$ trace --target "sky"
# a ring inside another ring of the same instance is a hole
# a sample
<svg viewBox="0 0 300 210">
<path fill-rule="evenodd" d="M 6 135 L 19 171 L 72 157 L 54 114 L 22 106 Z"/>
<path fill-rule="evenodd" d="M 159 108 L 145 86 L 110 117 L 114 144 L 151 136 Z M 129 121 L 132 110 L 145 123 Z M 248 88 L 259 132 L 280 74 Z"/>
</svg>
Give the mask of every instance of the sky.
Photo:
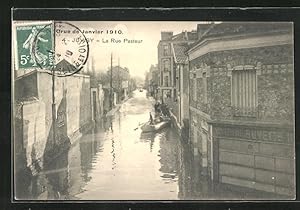
<svg viewBox="0 0 300 210">
<path fill-rule="evenodd" d="M 172 31 L 174 35 L 180 33 L 185 30 L 189 31 L 196 30 L 197 24 L 202 22 L 190 21 L 191 22 L 175 21 L 170 22 L 160 21 L 153 22 L 151 21 L 73 21 L 72 24 L 78 27 L 81 31 L 88 30 L 92 31 L 94 30 L 103 31 L 103 34 L 97 33 L 99 34 L 86 33 L 84 34 L 89 41 L 90 51 L 89 59 L 94 58 L 94 63 L 96 71 L 106 71 L 110 65 L 110 60 L 111 52 L 113 55 L 113 66 L 118 65 L 118 59 L 121 67 L 127 67 L 129 70 L 132 76 L 144 77 L 146 71 L 150 69 L 151 64 L 157 64 L 158 60 L 157 55 L 157 46 L 161 35 L 161 31 Z M 123 34 L 107 34 L 106 30 L 121 30 Z M 142 40 L 142 43 L 124 43 L 124 39 L 134 40 Z M 111 39 L 121 40 L 121 43 L 111 43 Z M 108 43 L 102 43 L 102 40 L 108 40 Z"/>
</svg>

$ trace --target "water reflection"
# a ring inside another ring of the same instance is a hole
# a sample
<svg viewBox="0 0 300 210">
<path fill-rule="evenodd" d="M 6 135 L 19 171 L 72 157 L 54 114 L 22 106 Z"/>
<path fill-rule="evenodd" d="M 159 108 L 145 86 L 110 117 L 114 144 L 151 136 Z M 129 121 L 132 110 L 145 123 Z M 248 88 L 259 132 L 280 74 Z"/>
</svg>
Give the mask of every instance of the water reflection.
<svg viewBox="0 0 300 210">
<path fill-rule="evenodd" d="M 45 175 L 47 179 L 48 183 L 44 188 L 48 191 L 47 199 L 60 199 L 64 197 L 68 197 L 69 179 L 69 174 L 68 157 L 68 153 L 64 153 L 60 156 L 59 161 L 54 161 L 50 164 L 45 165 L 45 171 L 46 171 Z"/>
<path fill-rule="evenodd" d="M 173 139 L 169 139 L 170 131 L 169 129 L 167 133 L 162 133 L 159 137 L 160 141 L 159 143 L 160 147 L 159 154 L 160 158 L 160 162 L 161 166 L 159 170 L 163 173 L 161 176 L 163 179 L 165 183 L 167 183 L 171 181 L 177 181 L 176 161 L 177 157 L 178 143 L 173 141 Z"/>
<path fill-rule="evenodd" d="M 115 162 L 116 157 L 115 150 L 115 143 L 114 138 L 111 138 L 112 146 L 111 145 L 112 151 L 111 150 L 112 158 L 112 170 L 114 170 L 116 166 L 116 160 Z"/>
<path fill-rule="evenodd" d="M 152 152 L 155 139 L 159 134 L 154 133 L 152 132 L 144 133 L 142 132 L 140 136 L 140 141 L 143 142 L 149 142 L 149 151 Z"/>
</svg>

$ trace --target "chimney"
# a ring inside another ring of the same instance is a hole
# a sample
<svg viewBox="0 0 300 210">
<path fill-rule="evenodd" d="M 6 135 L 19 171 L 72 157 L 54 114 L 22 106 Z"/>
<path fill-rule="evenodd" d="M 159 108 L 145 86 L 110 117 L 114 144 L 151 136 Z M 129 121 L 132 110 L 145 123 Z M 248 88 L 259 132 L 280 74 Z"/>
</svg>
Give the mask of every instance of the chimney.
<svg viewBox="0 0 300 210">
<path fill-rule="evenodd" d="M 161 32 L 161 40 L 164 41 L 171 40 L 172 36 L 173 36 L 173 32 Z"/>
<path fill-rule="evenodd" d="M 188 40 L 188 36 L 187 31 L 186 29 L 184 32 L 184 39 L 187 40 Z"/>
</svg>

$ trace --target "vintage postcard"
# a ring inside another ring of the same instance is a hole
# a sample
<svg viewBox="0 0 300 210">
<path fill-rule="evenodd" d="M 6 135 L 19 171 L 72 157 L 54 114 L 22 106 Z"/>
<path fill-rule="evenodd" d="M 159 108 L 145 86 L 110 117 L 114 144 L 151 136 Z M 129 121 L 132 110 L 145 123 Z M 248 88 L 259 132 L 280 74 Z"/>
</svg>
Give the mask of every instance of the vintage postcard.
<svg viewBox="0 0 300 210">
<path fill-rule="evenodd" d="M 267 22 L 153 21 L 23 21 L 12 21 L 13 151 L 13 196 L 16 201 L 29 200 L 217 200 L 293 200 L 296 196 L 295 171 L 294 42 L 292 22 Z"/>
</svg>

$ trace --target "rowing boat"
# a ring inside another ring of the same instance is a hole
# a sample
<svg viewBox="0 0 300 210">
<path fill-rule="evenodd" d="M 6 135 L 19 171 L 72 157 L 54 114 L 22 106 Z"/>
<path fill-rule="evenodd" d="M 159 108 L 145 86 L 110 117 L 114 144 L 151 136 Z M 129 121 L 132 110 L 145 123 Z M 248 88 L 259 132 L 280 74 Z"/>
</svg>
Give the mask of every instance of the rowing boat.
<svg viewBox="0 0 300 210">
<path fill-rule="evenodd" d="M 151 125 L 149 122 L 145 123 L 141 128 L 142 132 L 154 132 L 164 128 L 168 126 L 170 122 L 170 120 L 164 120 L 164 121 Z"/>
</svg>

